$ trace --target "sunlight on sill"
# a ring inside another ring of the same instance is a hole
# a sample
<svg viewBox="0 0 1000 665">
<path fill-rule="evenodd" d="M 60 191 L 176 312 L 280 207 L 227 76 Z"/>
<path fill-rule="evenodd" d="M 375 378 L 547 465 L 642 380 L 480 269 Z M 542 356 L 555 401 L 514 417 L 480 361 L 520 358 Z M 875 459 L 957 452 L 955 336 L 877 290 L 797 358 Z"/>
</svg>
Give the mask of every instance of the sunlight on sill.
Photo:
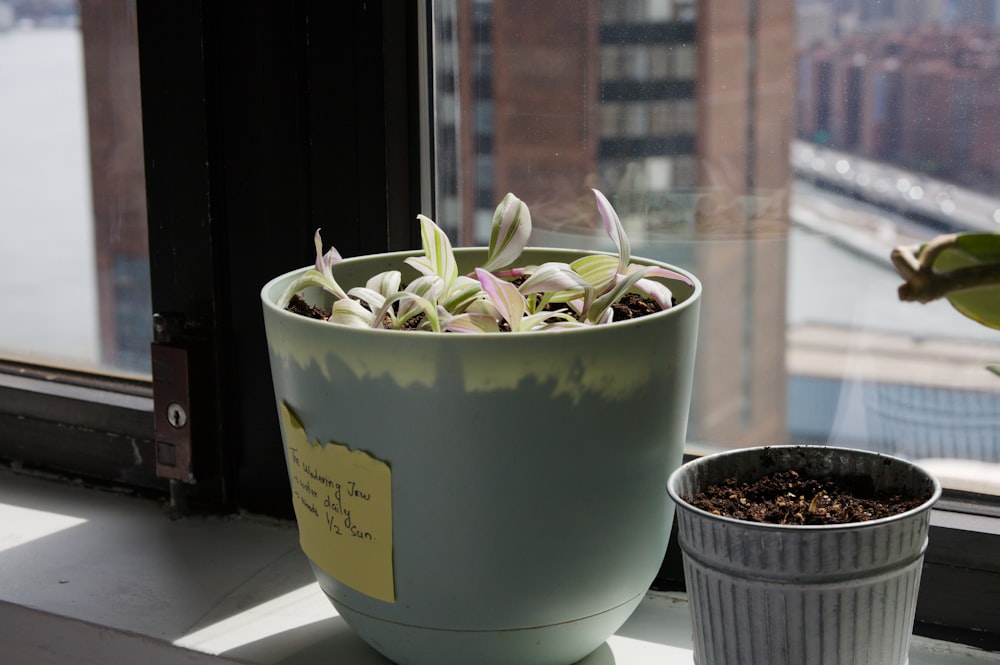
<svg viewBox="0 0 1000 665">
<path fill-rule="evenodd" d="M 654 642 L 647 639 L 636 638 L 612 635 L 606 643 L 614 657 L 612 663 L 638 663 L 653 662 L 671 664 L 690 663 L 692 656 L 690 646 L 676 646 Z M 594 658 L 593 654 L 578 665 L 588 665 L 590 658 Z"/>
<path fill-rule="evenodd" d="M 0 522 L 5 528 L 0 534 L 0 552 L 4 551 L 85 523 L 86 519 L 64 514 L 25 508 L 8 504 L 0 504 Z"/>
<path fill-rule="evenodd" d="M 336 614 L 332 605 L 318 588 L 318 584 L 314 583 L 305 586 L 253 607 L 240 613 L 188 634 L 173 642 L 175 646 L 191 649 L 211 654 L 221 654 L 251 643 L 288 631 L 328 619 Z"/>
<path fill-rule="evenodd" d="M 215 655 L 231 655 L 246 646 L 252 651 L 267 643 L 267 639 L 327 621 L 337 616 L 336 610 L 314 582 L 188 634 L 172 642 L 175 646 Z M 646 605 L 629 621 L 637 636 L 614 635 L 600 648 L 577 665 L 603 665 L 616 662 L 651 662 L 690 663 L 691 651 L 685 623 L 684 628 L 676 631 L 665 627 L 674 622 L 665 621 L 664 611 L 677 611 L 678 600 L 671 596 L 658 597 L 653 594 L 646 599 Z M 680 646 L 648 639 L 650 635 L 668 636 L 665 642 L 678 642 Z"/>
<path fill-rule="evenodd" d="M 966 459 L 942 458 L 925 458 L 916 460 L 918 464 L 934 474 L 946 488 L 975 493 L 1000 496 L 1000 463 Z"/>
</svg>

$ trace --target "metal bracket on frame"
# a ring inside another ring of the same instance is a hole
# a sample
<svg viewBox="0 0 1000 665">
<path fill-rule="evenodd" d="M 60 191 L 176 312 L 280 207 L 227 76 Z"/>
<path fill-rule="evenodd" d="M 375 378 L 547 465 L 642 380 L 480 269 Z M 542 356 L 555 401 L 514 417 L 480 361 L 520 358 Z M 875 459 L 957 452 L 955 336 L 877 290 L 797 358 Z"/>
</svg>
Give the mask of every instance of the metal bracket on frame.
<svg viewBox="0 0 1000 665">
<path fill-rule="evenodd" d="M 154 429 L 156 444 L 156 473 L 158 477 L 186 483 L 195 483 L 192 468 L 192 418 L 190 392 L 189 356 L 187 349 L 170 344 L 177 338 L 176 333 L 183 328 L 183 318 L 178 315 L 167 315 L 155 314 L 154 319 L 154 341 L 151 345 L 154 412 Z"/>
</svg>

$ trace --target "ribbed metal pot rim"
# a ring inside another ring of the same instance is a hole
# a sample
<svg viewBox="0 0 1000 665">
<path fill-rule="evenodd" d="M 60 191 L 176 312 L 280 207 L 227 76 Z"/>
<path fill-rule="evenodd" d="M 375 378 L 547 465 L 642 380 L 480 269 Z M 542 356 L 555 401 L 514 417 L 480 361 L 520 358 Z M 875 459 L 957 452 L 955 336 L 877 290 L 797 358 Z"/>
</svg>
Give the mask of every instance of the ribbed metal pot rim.
<svg viewBox="0 0 1000 665">
<path fill-rule="evenodd" d="M 908 519 L 930 509 L 941 498 L 942 488 L 939 480 L 932 474 L 913 462 L 894 456 L 874 451 L 839 446 L 807 445 L 756 446 L 713 453 L 686 463 L 674 471 L 668 479 L 667 491 L 680 509 L 688 511 L 706 519 L 740 528 L 768 531 L 820 531 L 827 532 L 871 529 L 887 524 Z M 874 460 L 888 460 L 916 470 L 932 487 L 931 495 L 925 502 L 910 510 L 894 515 L 867 521 L 842 524 L 812 525 L 794 525 L 761 523 L 719 515 L 698 508 L 684 500 L 681 496 L 678 487 L 683 479 L 703 466 L 725 464 L 726 459 L 759 454 L 775 449 L 788 450 L 824 451 L 833 454 L 847 454 L 872 458 Z"/>
</svg>

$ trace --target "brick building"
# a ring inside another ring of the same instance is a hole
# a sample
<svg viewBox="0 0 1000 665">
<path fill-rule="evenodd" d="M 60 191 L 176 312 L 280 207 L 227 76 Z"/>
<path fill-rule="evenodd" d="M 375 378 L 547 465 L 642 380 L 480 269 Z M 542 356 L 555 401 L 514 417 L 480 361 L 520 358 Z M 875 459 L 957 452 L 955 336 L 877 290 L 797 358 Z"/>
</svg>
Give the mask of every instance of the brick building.
<svg viewBox="0 0 1000 665">
<path fill-rule="evenodd" d="M 799 54 L 800 67 L 797 136 L 971 186 L 988 187 L 997 183 L 1000 146 L 995 129 L 1000 99 L 1000 34 L 989 26 L 933 25 L 902 34 L 895 32 L 871 32 L 813 45 Z"/>
<path fill-rule="evenodd" d="M 110 368 L 147 374 L 150 370 L 149 347 L 152 337 L 148 241 L 139 84 L 139 62 L 134 7 L 130 12 L 123 3 L 104 0 L 80 2 L 80 26 L 83 37 L 90 153 L 90 164 L 97 276 L 101 362 Z"/>
<path fill-rule="evenodd" d="M 645 2 L 556 0 L 552 2 L 457 0 L 440 10 L 435 30 L 440 51 L 437 79 L 439 173 L 437 197 L 442 214 L 461 221 L 453 231 L 466 245 L 485 242 L 494 206 L 506 191 L 513 191 L 530 204 L 536 227 L 572 231 L 559 242 L 595 242 L 580 233 L 599 225 L 589 188 L 597 186 L 609 193 L 633 238 L 633 252 L 682 264 L 697 273 L 706 286 L 691 433 L 698 440 L 732 445 L 783 440 L 785 388 L 784 352 L 787 191 L 791 178 L 788 155 L 794 119 L 794 0 L 739 4 L 723 0 L 662 0 Z"/>
</svg>

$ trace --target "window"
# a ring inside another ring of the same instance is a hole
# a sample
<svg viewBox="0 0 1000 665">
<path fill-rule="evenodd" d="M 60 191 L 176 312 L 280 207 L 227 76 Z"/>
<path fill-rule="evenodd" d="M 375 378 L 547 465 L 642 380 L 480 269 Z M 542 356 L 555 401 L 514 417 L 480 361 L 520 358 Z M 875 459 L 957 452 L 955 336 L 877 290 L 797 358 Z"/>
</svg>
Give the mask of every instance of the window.
<svg viewBox="0 0 1000 665">
<path fill-rule="evenodd" d="M 0 25 L 0 56 L 5 64 L 0 71 L 0 84 L 7 100 L 0 112 L 0 212 L 3 254 L 0 271 L 5 288 L 4 310 L 17 313 L 0 332 L 0 354 L 8 358 L 85 370 L 148 375 L 151 338 L 148 265 L 135 24 L 128 20 L 125 2 L 90 3 L 78 8 L 75 3 L 5 3 Z"/>
<path fill-rule="evenodd" d="M 0 457 L 93 478 L 117 478 L 137 487 L 163 489 L 164 483 L 156 477 L 149 379 L 152 330 L 135 14 L 127 0 L 0 3 L 0 87 L 5 93 L 0 115 L 0 272 L 4 318 L 0 338 Z"/>
<path fill-rule="evenodd" d="M 462 39 L 434 81 L 450 78 L 460 112 L 489 107 L 494 129 L 489 143 L 459 130 L 456 147 L 435 153 L 438 172 L 464 172 L 477 165 L 473 179 L 438 181 L 436 194 L 457 216 L 437 218 L 463 244 L 484 244 L 489 216 L 501 195 L 511 190 L 535 209 L 533 245 L 588 246 L 605 241 L 588 189 L 597 186 L 610 196 L 633 237 L 632 252 L 690 267 L 705 283 L 689 440 L 692 451 L 773 443 L 840 443 L 924 460 L 954 491 L 1000 495 L 1000 382 L 981 367 L 1000 352 L 1000 338 L 941 304 L 925 307 L 897 302 L 898 279 L 888 260 L 893 246 L 928 238 L 945 229 L 995 229 L 994 210 L 1000 210 L 1000 173 L 994 173 L 1000 149 L 993 134 L 1000 33 L 993 18 L 963 9 L 976 3 L 930 3 L 914 14 L 906 3 L 808 1 L 675 3 L 647 0 L 529 3 L 479 2 L 474 18 L 456 0 L 434 2 L 437 32 L 488 35 L 490 62 L 477 59 Z M 995 507 L 1000 500 L 986 495 L 977 505 Z M 463 82 L 490 79 L 489 88 Z M 931 573 L 928 594 L 940 589 Z M 951 559 L 929 557 L 935 567 Z"/>
<path fill-rule="evenodd" d="M 823 183 L 819 171 L 852 173 L 856 184 L 895 196 L 888 207 L 921 202 L 959 209 L 967 184 L 933 189 L 925 168 L 929 156 L 907 140 L 935 135 L 931 125 L 890 123 L 905 107 L 903 44 L 886 44 L 885 54 L 860 81 L 821 58 L 809 70 L 806 58 L 835 52 L 835 45 L 796 44 L 795 7 L 803 34 L 829 35 L 834 26 L 878 24 L 893 18 L 867 12 L 876 3 L 605 0 L 539 3 L 435 0 L 424 4 L 352 0 L 225 7 L 215 3 L 136 3 L 152 311 L 177 317 L 170 344 L 189 354 L 194 484 L 179 483 L 190 502 L 289 516 L 289 494 L 270 388 L 257 291 L 269 277 L 312 260 L 309 238 L 322 225 L 346 256 L 417 246 L 414 215 L 427 212 L 464 244 L 480 243 L 500 194 L 512 190 L 529 202 L 555 200 L 589 211 L 588 186 L 601 186 L 629 222 L 647 226 L 645 247 L 636 242 L 635 254 L 662 250 L 665 259 L 692 268 L 706 283 L 691 439 L 693 453 L 701 447 L 851 436 L 860 444 L 883 445 L 888 437 L 849 429 L 865 408 L 868 388 L 894 387 L 919 348 L 921 376 L 993 351 L 996 340 L 943 345 L 928 344 L 932 320 L 951 315 L 910 306 L 896 310 L 921 336 L 863 326 L 864 317 L 889 311 L 869 296 L 894 297 L 896 278 L 875 264 L 884 251 L 845 250 L 853 235 L 822 228 L 816 218 L 857 218 L 865 239 L 884 243 L 893 212 Z M 77 385 L 54 397 L 16 383 L 0 387 L 0 456 L 14 460 L 42 450 L 40 462 L 65 470 L 74 436 L 85 442 L 69 471 L 142 486 L 134 460 L 136 449 L 155 490 L 167 491 L 148 465 L 156 458 L 149 414 L 133 402 L 149 399 L 148 382 Z M 965 596 L 998 593 L 996 498 L 957 493 L 937 516 L 922 587 L 921 629 L 986 643 L 1000 632 L 996 611 L 962 606 Z M 905 179 L 886 169 L 862 172 L 861 155 L 839 145 L 842 140 L 873 144 L 906 156 Z M 606 75 L 616 48 L 647 48 L 648 80 Z M 987 396 L 995 387 L 966 384 L 947 393 L 982 413 L 995 416 Z M 806 82 L 834 90 L 881 91 L 851 105 L 808 93 Z M 985 98 L 949 111 L 968 126 L 993 103 Z M 865 113 L 874 120 L 853 138 L 838 118 Z M 925 380 L 906 397 L 949 407 Z M 988 162 L 987 140 L 980 135 L 957 143 Z M 628 130 L 631 108 L 645 108 L 647 133 Z M 586 223 L 543 242 L 564 244 L 589 231 Z M 846 274 L 863 280 L 862 289 L 841 289 Z M 77 389 L 85 390 L 98 410 L 81 408 Z M 918 72 L 928 81 L 949 81 L 927 66 Z M 927 3 L 953 12 L 960 15 L 958 3 Z M 909 230 L 925 223 L 918 217 L 898 223 Z M 111 433 L 130 432 L 117 443 Z"/>
<path fill-rule="evenodd" d="M 1000 150 L 993 137 L 971 138 L 990 129 L 997 33 L 968 25 L 958 12 L 929 13 L 904 32 L 886 29 L 904 18 L 886 10 L 872 15 L 822 2 L 799 2 L 799 17 L 770 3 L 705 3 L 703 16 L 681 18 L 660 3 L 603 1 L 550 29 L 560 6 L 518 9 L 480 1 L 473 21 L 459 3 L 440 1 L 437 26 L 449 35 L 489 34 L 489 42 L 450 42 L 446 65 L 434 79 L 459 93 L 453 103 L 474 113 L 474 134 L 458 136 L 459 149 L 437 153 L 439 171 L 466 172 L 465 159 L 475 164 L 471 182 L 439 183 L 438 197 L 465 203 L 459 216 L 486 220 L 500 194 L 512 190 L 526 200 L 572 202 L 595 184 L 618 198 L 619 210 L 634 228 L 648 227 L 632 249 L 691 266 L 707 286 L 691 440 L 713 447 L 796 441 L 849 443 L 921 459 L 948 458 L 981 462 L 982 482 L 947 479 L 955 489 L 983 488 L 1000 460 L 1000 382 L 978 367 L 1000 348 L 996 335 L 940 305 L 923 308 L 894 302 L 898 279 L 887 260 L 893 244 L 932 236 L 943 227 L 993 229 L 989 216 L 1000 204 L 993 165 Z M 574 215 L 576 235 L 563 236 L 568 220 L 539 217 L 536 235 L 547 242 L 573 243 L 580 233 L 600 235 L 595 215 Z M 988 208 L 979 222 L 952 206 L 972 188 Z M 483 243 L 486 227 L 451 228 L 463 243 Z M 958 381 L 949 370 L 959 363 L 976 376 Z M 462 84 L 467 77 L 492 81 L 490 88 Z M 688 224 L 663 225 L 664 209 Z M 880 181 L 888 187 L 878 199 L 867 191 Z M 928 337 L 934 338 L 934 351 L 918 351 Z M 825 30 L 815 25 L 817 11 L 828 19 Z M 849 19 L 857 23 L 852 30 L 835 29 Z M 488 49 L 490 60 L 474 57 Z"/>
<path fill-rule="evenodd" d="M 146 190 L 140 211 L 147 217 L 149 240 L 149 306 L 144 325 L 152 338 L 152 312 L 160 313 L 167 346 L 180 353 L 189 372 L 191 475 L 168 480 L 160 476 L 154 419 L 166 412 L 154 406 L 149 378 L 98 375 L 26 365 L 17 357 L 8 362 L 0 386 L 0 458 L 10 462 L 163 493 L 169 490 L 176 502 L 215 507 L 238 506 L 271 514 L 290 514 L 289 495 L 269 391 L 267 361 L 260 324 L 259 288 L 271 275 L 311 260 L 306 237 L 336 219 L 347 254 L 414 246 L 410 198 L 419 196 L 422 174 L 418 173 L 419 135 L 415 128 L 417 91 L 407 89 L 417 63 L 407 59 L 417 41 L 416 7 L 381 8 L 369 3 L 245 11 L 212 6 L 85 0 L 80 9 L 85 33 L 88 15 L 111 42 L 127 34 L 114 18 L 132 21 L 133 55 L 141 91 L 142 151 Z M 123 281 L 136 275 L 134 260 L 119 264 L 117 277 Z M 360 223 L 374 219 L 398 219 L 396 227 Z M 107 68 L 125 67 L 109 49 Z M 110 177 L 110 185 L 123 187 L 125 178 Z M 165 365 L 151 366 L 154 383 Z M 108 149 L 121 150 L 128 146 L 112 140 Z M 48 3 L 16 3 L 31 10 Z M 387 162 L 387 145 L 393 145 L 393 158 Z M 122 207 L 114 221 L 131 212 Z"/>
</svg>

